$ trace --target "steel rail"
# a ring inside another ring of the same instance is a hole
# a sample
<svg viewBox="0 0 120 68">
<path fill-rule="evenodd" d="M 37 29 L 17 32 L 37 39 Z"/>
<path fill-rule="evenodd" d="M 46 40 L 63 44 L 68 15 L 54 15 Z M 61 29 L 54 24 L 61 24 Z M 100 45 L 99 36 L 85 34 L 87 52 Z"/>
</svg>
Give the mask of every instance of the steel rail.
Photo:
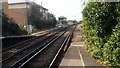
<svg viewBox="0 0 120 68">
<path fill-rule="evenodd" d="M 43 34 L 43 35 L 37 36 L 33 38 L 23 41 L 20 42 L 15 44 L 14 45 L 7 48 L 2 49 L 2 51 L 4 51 L 14 47 L 22 44 L 33 40 L 37 38 L 42 37 L 52 32 L 60 29 L 61 28 L 57 28 L 53 30 L 52 29 L 48 31 L 40 33 L 37 34 Z M 37 35 L 36 33 L 35 35 Z M 46 33 L 46 32 L 47 32 L 48 33 Z M 4 36 L 4 38 L 5 38 L 5 37 Z M 45 34 L 44 34 L 44 33 L 45 33 Z"/>
<path fill-rule="evenodd" d="M 35 52 L 37 52 L 40 48 L 46 45 L 48 42 L 46 43 L 44 42 L 45 44 L 42 44 L 42 46 L 29 53 L 29 55 L 27 55 L 24 57 L 34 54 Z M 55 38 L 52 38 L 51 40 L 49 40 L 50 41 Z M 63 29 L 59 31 L 63 31 Z M 10 67 L 12 67 L 12 65 Z M 34 53 L 33 52 L 34 52 Z M 23 58 L 22 58 L 23 59 Z M 6 66 L 6 65 L 5 65 Z M 8 66 L 9 66 L 9 65 Z M 4 67 L 4 66 L 3 67 Z M 9 67 L 8 68 L 9 68 Z"/>
<path fill-rule="evenodd" d="M 15 55 L 16 55 L 22 51 L 32 46 L 38 44 L 36 43 L 32 44 L 31 46 L 27 46 L 19 50 L 19 51 L 8 57 L 1 61 L 3 62 L 7 60 Z M 41 42 L 44 41 L 43 39 Z M 55 32 L 55 34 L 56 34 L 56 33 Z M 28 40 L 28 42 L 29 42 L 29 41 Z"/>
<path fill-rule="evenodd" d="M 74 27 L 74 29 L 70 32 L 69 33 L 64 41 L 61 46 L 52 60 L 48 67 L 48 68 L 52 68 L 54 63 L 56 60 L 61 51 L 64 47 L 66 44 L 67 46 L 70 41 L 73 34 L 74 30 L 76 27 Z"/>
<path fill-rule="evenodd" d="M 31 41 L 35 39 L 46 35 L 46 34 L 50 34 L 48 33 L 45 34 L 40 36 L 38 36 L 24 41 L 18 42 L 20 43 L 14 44 L 14 45 L 7 48 L 2 49 L 2 51 L 4 51 L 12 48 L 20 45 L 27 42 Z M 41 34 L 42 34 L 42 33 L 41 32 Z"/>
<path fill-rule="evenodd" d="M 11 56 L 6 58 L 3 60 L 1 61 L 3 62 L 15 55 L 27 48 L 31 46 L 26 46 L 28 47 L 25 47 L 21 49 L 16 53 L 12 55 Z M 42 37 L 51 33 L 50 31 L 49 33 L 47 33 L 41 36 Z M 34 39 L 32 40 L 34 40 L 38 38 L 40 37 L 38 37 Z M 36 43 L 32 45 L 38 44 Z M 59 31 L 61 31 L 60 29 Z M 29 42 L 28 40 L 27 42 Z M 44 40 L 43 39 L 43 41 L 44 41 Z"/>
<path fill-rule="evenodd" d="M 35 51 L 37 50 L 34 51 L 30 54 L 26 56 L 19 61 L 12 65 L 11 64 L 11 68 L 16 68 L 14 67 L 21 68 L 22 67 L 27 63 L 41 52 L 47 48 L 48 47 L 60 37 L 67 31 L 64 31 L 64 32 L 60 34 L 55 38 L 51 41 L 48 42 L 50 43 L 46 43 L 44 47 L 36 49 L 40 51 Z"/>
</svg>

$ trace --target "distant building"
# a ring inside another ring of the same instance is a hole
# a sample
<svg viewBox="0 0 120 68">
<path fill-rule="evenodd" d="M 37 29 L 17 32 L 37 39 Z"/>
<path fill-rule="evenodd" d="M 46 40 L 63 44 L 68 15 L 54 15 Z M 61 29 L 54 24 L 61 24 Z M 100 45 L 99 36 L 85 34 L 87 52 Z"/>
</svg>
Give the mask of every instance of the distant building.
<svg viewBox="0 0 120 68">
<path fill-rule="evenodd" d="M 8 15 L 8 0 L 3 0 L 2 3 L 1 5 L 0 3 L 0 12 L 4 11 L 3 12 L 7 15 Z"/>
<path fill-rule="evenodd" d="M 61 17 L 58 17 L 59 23 L 60 24 L 67 24 L 67 18 L 63 16 L 59 16 Z"/>
<path fill-rule="evenodd" d="M 75 20 L 68 20 L 67 23 L 69 25 L 77 24 L 77 21 Z"/>
<path fill-rule="evenodd" d="M 75 24 L 74 20 L 69 20 L 67 21 L 68 25 L 72 25 Z"/>
<path fill-rule="evenodd" d="M 80 23 L 84 22 L 82 21 L 82 20 L 78 22 Z"/>
<path fill-rule="evenodd" d="M 42 6 L 40 6 L 40 12 L 42 15 L 41 20 L 48 20 L 48 9 L 47 9 Z"/>
<path fill-rule="evenodd" d="M 69 20 L 67 21 L 68 25 L 73 25 L 74 24 L 73 20 Z"/>
</svg>

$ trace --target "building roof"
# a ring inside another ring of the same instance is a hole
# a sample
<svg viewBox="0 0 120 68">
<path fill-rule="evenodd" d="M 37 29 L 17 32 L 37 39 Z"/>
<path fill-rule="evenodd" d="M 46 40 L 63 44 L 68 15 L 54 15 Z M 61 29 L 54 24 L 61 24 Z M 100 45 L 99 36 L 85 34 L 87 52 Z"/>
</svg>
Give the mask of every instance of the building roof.
<svg viewBox="0 0 120 68">
<path fill-rule="evenodd" d="M 57 17 L 60 18 L 67 18 L 63 16 L 59 16 L 61 17 Z"/>
<path fill-rule="evenodd" d="M 8 0 L 1 0 L 0 3 L 1 1 L 4 2 L 8 2 Z"/>
<path fill-rule="evenodd" d="M 15 3 L 9 3 L 9 5 L 21 4 L 29 4 L 31 2 L 19 2 Z"/>
<path fill-rule="evenodd" d="M 48 9 L 43 7 L 44 6 L 41 6 L 39 7 L 47 11 L 48 11 Z"/>
<path fill-rule="evenodd" d="M 33 2 L 15 2 L 13 3 L 9 3 L 9 5 L 21 4 L 26 4 L 35 3 Z M 40 9 L 41 8 L 47 11 L 48 11 L 48 9 L 43 7 L 43 6 L 40 5 Z"/>
<path fill-rule="evenodd" d="M 26 2 L 31 2 L 31 0 L 8 0 L 8 3 L 15 3 Z"/>
</svg>

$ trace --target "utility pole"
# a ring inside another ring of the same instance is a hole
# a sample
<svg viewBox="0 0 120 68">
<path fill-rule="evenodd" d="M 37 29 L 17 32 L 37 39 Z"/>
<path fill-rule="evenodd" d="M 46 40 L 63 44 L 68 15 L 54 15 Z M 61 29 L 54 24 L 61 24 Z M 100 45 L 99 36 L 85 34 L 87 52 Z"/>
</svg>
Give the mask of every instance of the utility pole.
<svg viewBox="0 0 120 68">
<path fill-rule="evenodd" d="M 43 11 L 43 7 L 42 3 L 43 5 L 42 1 L 40 5 L 41 6 L 40 10 L 41 8 L 42 20 L 44 20 L 43 16 L 44 10 Z"/>
<path fill-rule="evenodd" d="M 42 3 L 41 1 L 41 5 L 42 7 Z"/>
<path fill-rule="evenodd" d="M 29 15 L 30 17 L 29 10 L 29 5 L 30 5 L 29 1 L 26 0 L 26 9 L 27 21 L 27 27 L 28 33 L 31 33 L 32 31 L 32 26 L 30 22 Z"/>
</svg>

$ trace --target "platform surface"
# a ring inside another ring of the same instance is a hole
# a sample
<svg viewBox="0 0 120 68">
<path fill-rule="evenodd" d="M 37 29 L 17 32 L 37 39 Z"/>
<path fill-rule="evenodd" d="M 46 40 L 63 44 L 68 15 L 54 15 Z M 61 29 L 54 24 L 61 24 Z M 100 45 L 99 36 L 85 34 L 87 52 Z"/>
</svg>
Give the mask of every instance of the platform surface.
<svg viewBox="0 0 120 68">
<path fill-rule="evenodd" d="M 105 68 L 103 64 L 101 64 L 98 62 L 96 62 L 98 61 L 93 58 L 91 56 L 87 51 L 85 48 L 85 43 L 84 45 L 83 41 L 84 43 L 82 35 L 80 31 L 81 27 L 80 29 L 80 25 L 78 25 L 75 30 L 72 40 L 72 42 L 70 46 L 64 56 L 59 66 L 59 68 Z"/>
<path fill-rule="evenodd" d="M 64 57 L 61 62 L 60 66 L 83 66 L 83 64 L 81 60 L 81 58 L 79 54 L 79 51 L 77 46 L 70 46 L 68 50 L 64 56 Z"/>
</svg>

